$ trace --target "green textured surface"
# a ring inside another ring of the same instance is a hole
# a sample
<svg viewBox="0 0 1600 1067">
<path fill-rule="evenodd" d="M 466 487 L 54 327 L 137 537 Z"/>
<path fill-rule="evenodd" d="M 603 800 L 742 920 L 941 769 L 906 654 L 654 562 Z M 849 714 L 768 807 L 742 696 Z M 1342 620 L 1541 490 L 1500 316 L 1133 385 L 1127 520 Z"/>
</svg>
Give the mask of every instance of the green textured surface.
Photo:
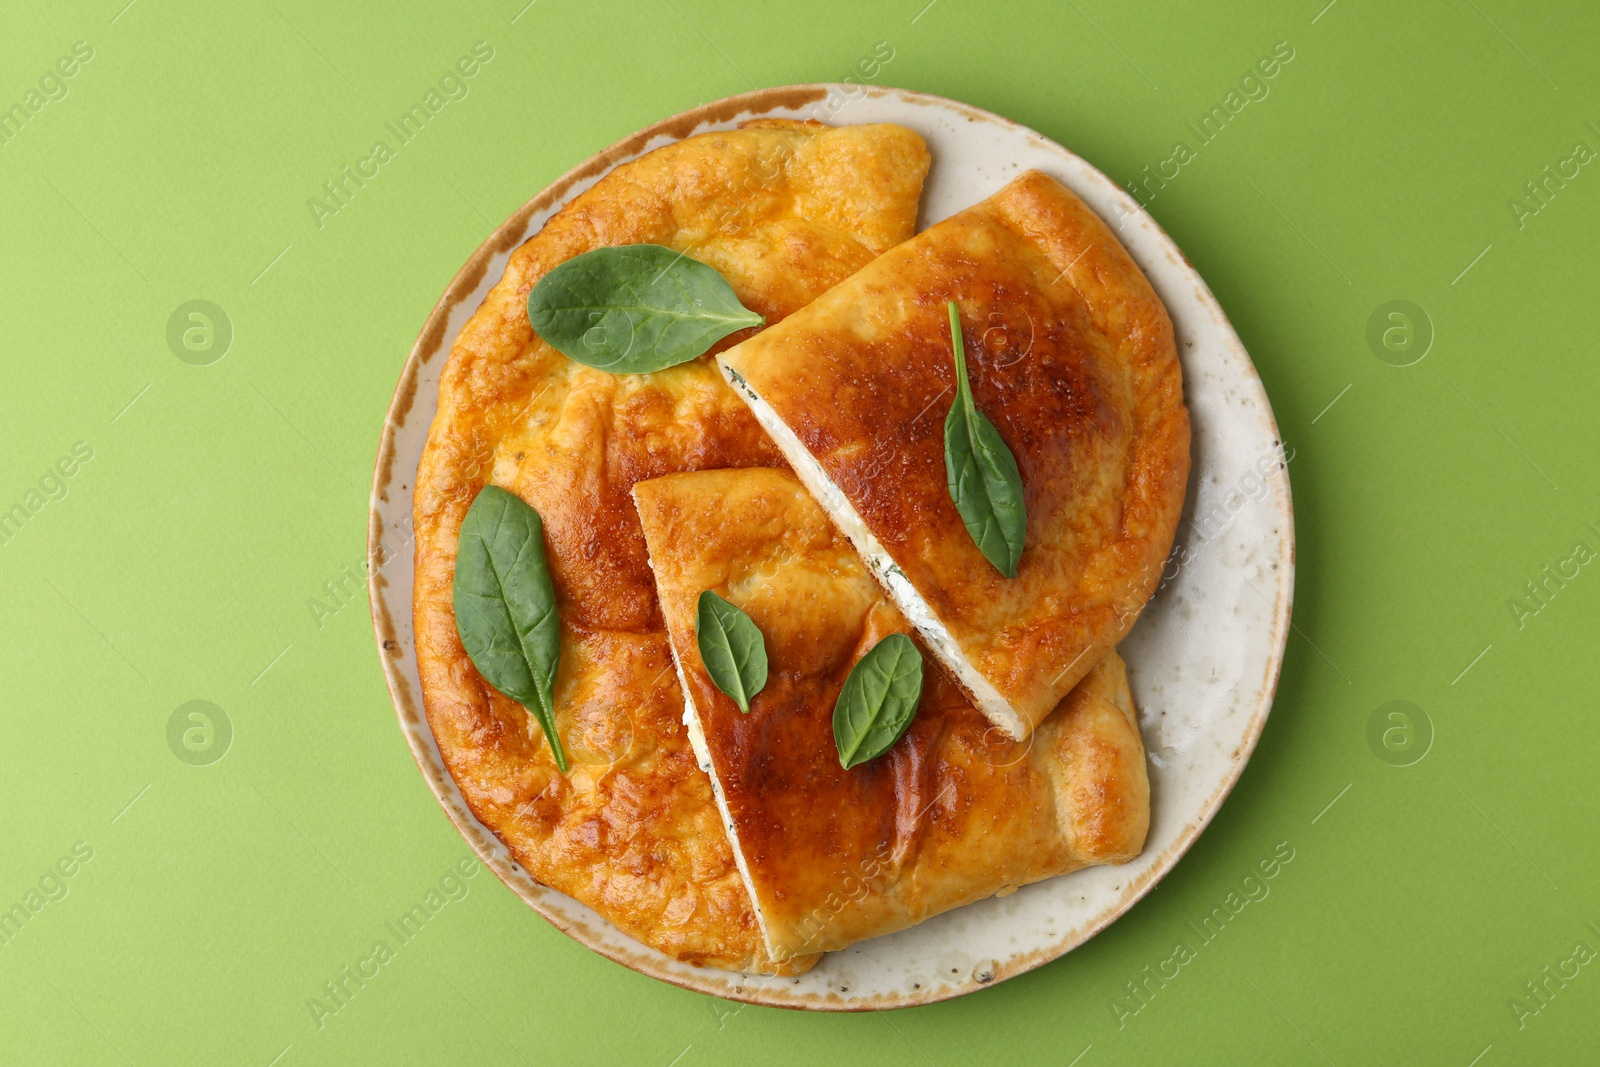
<svg viewBox="0 0 1600 1067">
<path fill-rule="evenodd" d="M 43 504 L 0 548 L 4 600 L 0 908 L 44 902 L 0 947 L 0 1061 L 20 1063 L 890 1063 L 1534 1064 L 1592 1062 L 1600 1053 L 1600 965 L 1600 874 L 1593 764 L 1600 567 L 1575 563 L 1600 547 L 1597 390 L 1600 164 L 1589 163 L 1533 201 L 1523 186 L 1585 146 L 1600 152 L 1600 9 L 1579 0 L 1420 2 L 979 5 L 972 0 L 773 7 L 695 0 L 373 5 L 356 14 L 301 0 L 215 5 L 112 0 L 91 5 L 8 5 L 0 21 L 0 107 L 19 101 L 81 40 L 94 54 L 0 149 L 1 506 Z M 960 1001 L 885 1015 L 820 1016 L 730 1005 L 639 977 L 567 940 L 481 870 L 348 1004 L 319 1028 L 306 1002 L 470 854 L 425 788 L 393 720 L 359 589 L 370 466 L 391 389 L 422 320 L 453 273 L 494 224 L 570 165 L 659 117 L 751 87 L 842 78 L 882 40 L 894 53 L 875 80 L 967 100 L 1042 130 L 1125 183 L 1160 163 L 1279 41 L 1295 56 L 1149 204 L 1219 295 L 1259 367 L 1290 446 L 1300 551 L 1295 626 L 1275 709 L 1253 762 L 1211 829 L 1157 890 L 1112 928 L 1057 963 Z M 316 226 L 305 202 L 479 40 L 494 58 L 338 215 Z M 1125 990 L 1283 841 L 1295 856 L 1254 902 L 1142 1004 Z M 195 298 L 223 307 L 235 333 L 224 359 L 195 367 L 168 350 L 168 317 Z M 1420 305 L 1436 336 L 1424 360 L 1398 368 L 1368 347 L 1368 318 L 1391 299 Z M 197 766 L 168 747 L 168 717 L 189 700 L 214 701 L 233 727 L 225 759 Z M 1420 706 L 1435 734 L 1424 759 L 1396 767 L 1368 742 L 1368 718 L 1392 699 Z M 79 441 L 93 456 L 59 484 L 46 475 Z M 1542 575 L 1574 558 L 1563 585 Z"/>
</svg>

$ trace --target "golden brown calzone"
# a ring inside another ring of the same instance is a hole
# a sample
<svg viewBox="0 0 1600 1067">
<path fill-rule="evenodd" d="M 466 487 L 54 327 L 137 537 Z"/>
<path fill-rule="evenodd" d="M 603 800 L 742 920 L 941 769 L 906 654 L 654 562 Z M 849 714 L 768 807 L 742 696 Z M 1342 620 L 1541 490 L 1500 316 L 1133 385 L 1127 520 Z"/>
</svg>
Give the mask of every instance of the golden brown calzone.
<svg viewBox="0 0 1600 1067">
<path fill-rule="evenodd" d="M 738 970 L 803 970 L 810 960 L 776 965 L 766 954 L 711 793 L 685 736 L 679 691 L 630 490 L 635 482 L 677 471 L 781 463 L 776 449 L 706 358 L 646 376 L 615 376 L 575 364 L 533 335 L 526 312 L 527 293 L 548 270 L 579 254 L 601 246 L 655 242 L 682 251 L 720 270 L 744 305 L 777 322 L 912 233 L 929 154 L 918 135 L 895 125 L 828 128 L 814 123 L 760 120 L 742 129 L 696 135 L 617 167 L 561 210 L 511 256 L 504 275 L 460 333 L 441 376 L 439 404 L 416 483 L 415 633 L 426 711 L 439 748 L 469 807 L 537 880 L 588 905 L 630 935 L 680 960 Z M 487 685 L 457 639 L 451 586 L 460 524 L 480 488 L 491 482 L 518 494 L 541 513 L 562 622 L 562 653 L 555 687 L 556 723 L 573 767 L 562 776 L 531 714 Z"/>
<path fill-rule="evenodd" d="M 1043 173 L 1029 171 L 988 199 L 932 227 L 877 259 L 795 315 L 724 353 L 718 361 L 810 489 L 861 550 L 877 577 L 980 709 L 1015 738 L 1025 736 L 1125 636 L 1156 586 L 1182 509 L 1189 466 L 1189 423 L 1169 316 L 1147 280 L 1103 222 L 1071 192 Z M 1026 540 L 1015 579 L 1006 578 L 978 551 L 948 493 L 943 422 L 956 393 L 947 300 L 959 303 L 972 393 L 1017 459 L 1027 513 Z"/>
<path fill-rule="evenodd" d="M 926 660 L 923 696 L 908 732 L 883 755 L 848 770 L 841 768 L 831 724 L 835 701 L 853 664 L 884 636 L 912 629 L 882 593 L 851 545 L 787 470 L 741 469 L 681 474 L 637 483 L 634 491 L 675 656 L 682 673 L 696 748 L 712 780 L 771 955 L 778 960 L 833 949 L 903 928 L 963 904 L 1087 865 L 1124 862 L 1140 852 L 1149 822 L 1149 793 L 1143 749 L 1123 664 L 1114 651 L 1104 657 L 1026 741 L 1013 742 L 975 710 L 932 658 Z M 696 600 L 708 588 L 742 609 L 762 631 L 769 660 L 768 680 L 745 713 L 713 684 L 698 651 Z"/>
</svg>

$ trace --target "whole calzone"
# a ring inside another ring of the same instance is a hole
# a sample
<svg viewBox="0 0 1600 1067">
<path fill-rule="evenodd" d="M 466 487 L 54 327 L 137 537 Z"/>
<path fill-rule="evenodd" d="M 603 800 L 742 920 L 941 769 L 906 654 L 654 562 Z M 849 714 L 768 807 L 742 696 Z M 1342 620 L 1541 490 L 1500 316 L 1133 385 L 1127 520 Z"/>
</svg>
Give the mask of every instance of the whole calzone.
<svg viewBox="0 0 1600 1067">
<path fill-rule="evenodd" d="M 439 405 L 415 485 L 415 634 L 427 715 L 444 760 L 472 811 L 538 881 L 585 903 L 629 935 L 677 959 L 731 969 L 795 973 L 812 961 L 774 962 L 765 949 L 706 777 L 698 768 L 682 722 L 683 704 L 630 490 L 635 482 L 679 471 L 782 463 L 781 456 L 711 364 L 711 356 L 649 375 L 616 376 L 571 362 L 532 333 L 525 306 L 530 288 L 557 264 L 600 246 L 653 243 L 680 250 L 720 271 L 743 304 L 776 323 L 911 234 L 929 154 L 919 136 L 888 124 L 832 128 L 813 123 L 766 120 L 684 139 L 617 167 L 562 209 L 511 256 L 503 277 L 462 330 L 441 376 Z M 516 493 L 541 513 L 562 624 L 560 666 L 555 682 L 556 721 L 572 770 L 562 776 L 532 715 L 485 683 L 459 642 L 451 602 L 459 527 L 477 492 L 489 482 Z"/>
</svg>

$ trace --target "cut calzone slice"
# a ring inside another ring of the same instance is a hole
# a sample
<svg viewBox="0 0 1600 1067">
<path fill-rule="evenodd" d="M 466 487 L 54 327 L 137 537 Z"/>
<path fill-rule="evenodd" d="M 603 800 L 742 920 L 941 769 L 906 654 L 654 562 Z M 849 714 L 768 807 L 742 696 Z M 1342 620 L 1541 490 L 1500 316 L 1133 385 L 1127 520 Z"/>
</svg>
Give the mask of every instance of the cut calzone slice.
<svg viewBox="0 0 1600 1067">
<path fill-rule="evenodd" d="M 991 197 L 890 250 L 783 322 L 722 353 L 719 365 L 812 492 L 861 551 L 878 579 L 979 708 L 1013 737 L 1024 738 L 1124 636 L 1157 585 L 1182 508 L 1189 466 L 1189 426 L 1170 320 L 1149 283 L 1105 224 L 1073 194 L 1045 174 L 1028 171 Z M 974 544 L 947 487 L 944 424 L 957 395 L 947 301 L 958 303 L 972 394 L 1016 458 L 1026 510 L 1025 538 L 1015 578 L 1005 578 Z"/>
<path fill-rule="evenodd" d="M 885 635 L 912 630 L 871 577 L 855 551 L 799 482 L 786 471 L 753 468 L 678 474 L 638 483 L 633 489 L 686 702 L 685 723 L 701 766 L 707 770 L 769 953 L 776 960 L 838 948 L 915 924 L 937 913 L 1086 865 L 1127 861 L 1141 850 L 1150 816 L 1144 754 L 1123 666 L 1115 651 L 1106 656 L 1025 742 L 1012 741 L 977 712 L 933 660 L 927 661 L 921 702 L 906 734 L 881 756 L 848 770 L 841 768 L 832 728 L 833 705 L 853 665 Z M 709 588 L 745 612 L 762 632 L 769 661 L 768 679 L 744 712 L 713 684 L 698 650 L 696 600 Z"/>
</svg>

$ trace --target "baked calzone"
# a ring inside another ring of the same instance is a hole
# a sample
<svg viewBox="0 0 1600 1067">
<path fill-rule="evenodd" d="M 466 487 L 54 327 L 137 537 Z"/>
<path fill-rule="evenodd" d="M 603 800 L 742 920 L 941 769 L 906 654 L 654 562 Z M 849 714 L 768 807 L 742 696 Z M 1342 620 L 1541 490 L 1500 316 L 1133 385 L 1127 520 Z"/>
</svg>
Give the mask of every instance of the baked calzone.
<svg viewBox="0 0 1600 1067">
<path fill-rule="evenodd" d="M 503 277 L 459 334 L 441 375 L 439 404 L 415 484 L 415 636 L 426 711 L 443 759 L 470 808 L 537 880 L 586 904 L 631 936 L 679 960 L 737 970 L 796 972 L 810 960 L 775 962 L 765 948 L 705 775 L 698 768 L 682 723 L 683 704 L 630 490 L 635 482 L 679 471 L 782 463 L 781 455 L 710 363 L 711 355 L 649 375 L 617 376 L 571 362 L 533 333 L 525 306 L 530 290 L 553 267 L 599 246 L 651 243 L 681 251 L 719 270 L 744 305 L 777 323 L 912 233 L 929 154 L 918 135 L 892 124 L 831 128 L 817 124 L 763 119 L 739 129 L 692 136 L 617 167 L 564 207 L 511 256 Z M 540 512 L 561 621 L 561 658 L 555 684 L 555 720 L 572 768 L 563 776 L 532 714 L 483 680 L 460 643 L 452 606 L 452 581 L 462 520 L 480 489 L 491 482 L 516 494 Z"/>
<path fill-rule="evenodd" d="M 722 353 L 718 362 L 813 494 L 863 553 L 877 578 L 980 710 L 1014 737 L 1024 738 L 1129 631 L 1158 582 L 1181 512 L 1189 466 L 1189 423 L 1171 325 L 1163 304 L 1115 236 L 1085 204 L 1055 180 L 1036 170 L 884 254 L 785 321 Z M 1014 578 L 1003 576 L 974 543 L 947 487 L 944 422 L 956 394 L 948 301 L 958 303 L 973 398 L 1014 455 L 1026 510 L 1025 538 Z"/>
<path fill-rule="evenodd" d="M 1088 865 L 1128 861 L 1141 850 L 1148 825 L 1149 795 L 1144 753 L 1123 665 L 1114 650 L 1102 658 L 1026 741 L 1014 741 L 980 715 L 935 663 L 926 663 L 921 700 L 907 732 L 881 755 L 847 770 L 841 766 L 832 725 L 834 704 L 854 664 L 885 636 L 912 630 L 808 491 L 787 471 L 755 468 L 679 474 L 637 483 L 633 488 L 684 693 L 692 740 L 711 781 L 770 955 L 779 960 L 830 950 L 907 927 L 948 909 Z M 709 589 L 746 613 L 763 634 L 768 678 L 745 712 L 713 683 L 698 649 L 696 602 Z"/>
</svg>

